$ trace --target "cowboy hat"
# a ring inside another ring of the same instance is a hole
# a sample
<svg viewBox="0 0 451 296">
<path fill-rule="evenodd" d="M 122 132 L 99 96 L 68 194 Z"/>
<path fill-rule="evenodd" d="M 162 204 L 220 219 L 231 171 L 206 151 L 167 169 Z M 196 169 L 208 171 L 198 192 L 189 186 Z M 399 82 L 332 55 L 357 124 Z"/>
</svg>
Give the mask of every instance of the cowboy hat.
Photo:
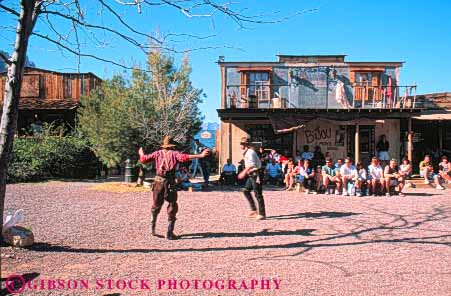
<svg viewBox="0 0 451 296">
<path fill-rule="evenodd" d="M 240 144 L 244 144 L 249 145 L 250 143 L 250 139 L 247 137 L 242 137 L 240 140 Z"/>
<path fill-rule="evenodd" d="M 165 136 L 163 140 L 163 144 L 162 142 L 161 148 L 171 148 L 176 146 L 177 145 L 173 144 L 172 140 L 169 136 Z"/>
</svg>

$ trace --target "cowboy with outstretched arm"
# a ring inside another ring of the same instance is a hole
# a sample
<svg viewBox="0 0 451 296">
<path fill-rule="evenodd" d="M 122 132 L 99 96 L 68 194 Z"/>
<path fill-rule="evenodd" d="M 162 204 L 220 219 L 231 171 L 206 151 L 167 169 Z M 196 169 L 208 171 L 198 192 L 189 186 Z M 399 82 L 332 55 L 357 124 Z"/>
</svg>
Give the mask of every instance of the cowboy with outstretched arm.
<svg viewBox="0 0 451 296">
<path fill-rule="evenodd" d="M 177 238 L 173 233 L 176 219 L 176 214 L 178 210 L 176 180 L 175 175 L 177 164 L 190 161 L 189 160 L 203 158 L 209 155 L 210 151 L 209 149 L 204 150 L 201 154 L 193 155 L 181 153 L 181 152 L 174 150 L 175 145 L 168 136 L 165 136 L 161 147 L 162 149 L 146 155 L 141 147 L 138 152 L 142 163 L 146 163 L 151 161 L 155 161 L 156 173 L 153 189 L 153 205 L 151 210 L 152 214 L 151 227 L 152 236 L 156 236 L 155 230 L 157 217 L 162 207 L 165 200 L 168 202 L 167 211 L 169 221 L 166 238 L 172 240 Z"/>
</svg>

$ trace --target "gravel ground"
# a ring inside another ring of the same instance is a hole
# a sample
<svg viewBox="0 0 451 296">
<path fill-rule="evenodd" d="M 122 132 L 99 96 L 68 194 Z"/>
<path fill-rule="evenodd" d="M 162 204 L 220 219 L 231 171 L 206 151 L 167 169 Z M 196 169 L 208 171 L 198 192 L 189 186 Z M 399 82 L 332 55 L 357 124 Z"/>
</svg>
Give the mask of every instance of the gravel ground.
<svg viewBox="0 0 451 296">
<path fill-rule="evenodd" d="M 26 215 L 25 226 L 31 226 L 37 244 L 29 249 L 1 248 L 2 294 L 6 294 L 4 278 L 12 274 L 22 275 L 37 288 L 26 288 L 23 295 L 301 295 L 451 295 L 451 191 L 438 192 L 431 189 L 416 189 L 404 197 L 345 197 L 301 194 L 296 192 L 285 192 L 269 188 L 263 192 L 266 198 L 268 219 L 263 221 L 252 221 L 245 218 L 248 208 L 239 190 L 179 193 L 179 213 L 175 231 L 182 239 L 174 241 L 151 237 L 149 233 L 150 192 L 120 193 L 97 192 L 92 190 L 93 183 L 58 183 L 8 185 L 6 209 L 24 208 Z M 157 230 L 161 234 L 165 233 L 167 216 L 163 207 Z M 62 279 L 65 289 L 49 290 L 49 279 Z M 124 281 L 142 280 L 149 286 L 123 288 Z M 66 280 L 78 281 L 78 289 L 68 289 Z M 262 289 L 262 281 L 270 280 L 269 289 Z M 170 289 L 169 280 L 177 280 L 176 289 Z M 81 279 L 88 283 L 88 289 L 80 288 Z M 108 279 L 112 280 L 112 289 L 107 288 Z M 42 290 L 39 286 L 41 279 L 46 285 Z M 212 279 L 214 288 L 209 289 Z M 220 290 L 223 281 L 226 287 Z"/>
</svg>

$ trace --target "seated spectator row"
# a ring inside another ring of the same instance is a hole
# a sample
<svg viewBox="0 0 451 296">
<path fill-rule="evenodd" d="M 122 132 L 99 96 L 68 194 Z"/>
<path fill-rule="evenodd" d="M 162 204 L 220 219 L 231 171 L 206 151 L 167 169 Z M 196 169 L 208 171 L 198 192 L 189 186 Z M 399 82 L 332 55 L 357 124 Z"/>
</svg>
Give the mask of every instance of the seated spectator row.
<svg viewBox="0 0 451 296">
<path fill-rule="evenodd" d="M 320 193 L 342 195 L 385 195 L 389 196 L 396 193 L 400 196 L 404 196 L 403 190 L 405 185 L 410 185 L 409 180 L 412 176 L 412 167 L 409 160 L 405 157 L 399 165 L 396 159 L 391 159 L 385 167 L 378 158 L 373 157 L 370 164 L 366 169 L 361 162 L 354 166 L 352 158 L 339 159 L 335 164 L 332 158 L 328 157 L 321 163 L 311 164 L 315 156 L 304 154 L 310 158 L 284 159 L 273 150 L 264 160 L 269 161 L 263 168 L 265 175 L 264 181 L 268 184 L 278 186 L 285 185 L 286 190 L 292 190 L 296 187 L 301 188 L 307 193 L 316 194 Z M 450 165 L 447 157 L 443 156 L 439 165 L 439 171 L 435 173 L 432 165 L 430 156 L 426 155 L 419 166 L 421 176 L 426 184 L 432 183 L 437 190 L 443 190 L 442 181 L 451 184 L 451 174 Z M 237 168 L 228 160 L 222 171 L 220 182 L 224 184 L 236 184 Z M 322 158 L 316 157 L 317 161 Z"/>
</svg>

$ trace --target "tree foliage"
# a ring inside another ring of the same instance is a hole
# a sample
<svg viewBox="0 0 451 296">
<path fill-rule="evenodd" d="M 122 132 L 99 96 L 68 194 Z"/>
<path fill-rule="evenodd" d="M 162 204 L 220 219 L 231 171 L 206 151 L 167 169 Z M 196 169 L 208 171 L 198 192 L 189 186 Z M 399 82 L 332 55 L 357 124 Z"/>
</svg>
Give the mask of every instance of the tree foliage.
<svg viewBox="0 0 451 296">
<path fill-rule="evenodd" d="M 137 147 L 143 146 L 148 150 L 156 149 L 165 135 L 171 136 L 183 148 L 187 147 L 194 134 L 199 131 L 202 120 L 198 105 L 201 101 L 202 90 L 193 87 L 189 77 L 191 69 L 187 55 L 184 57 L 180 66 L 176 66 L 173 58 L 155 49 L 148 56 L 147 69 L 134 69 L 131 78 L 127 78 L 123 75 L 117 75 L 104 83 L 87 97 L 82 97 L 78 123 L 80 132 L 88 138 L 96 154 L 104 164 L 110 167 L 116 166 L 127 158 L 136 158 Z"/>
</svg>

